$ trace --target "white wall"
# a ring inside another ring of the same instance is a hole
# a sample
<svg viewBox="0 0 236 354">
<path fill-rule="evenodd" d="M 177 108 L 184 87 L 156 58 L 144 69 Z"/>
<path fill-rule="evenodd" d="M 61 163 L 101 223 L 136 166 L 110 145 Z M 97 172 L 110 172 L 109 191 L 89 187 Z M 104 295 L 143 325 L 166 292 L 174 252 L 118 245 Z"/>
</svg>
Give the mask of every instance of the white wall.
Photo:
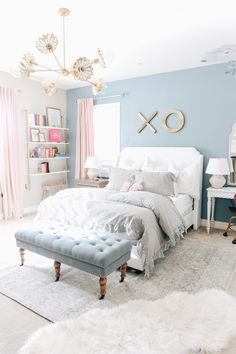
<svg viewBox="0 0 236 354">
<path fill-rule="evenodd" d="M 20 148 L 22 152 L 22 164 L 24 171 L 24 208 L 26 213 L 39 204 L 42 198 L 42 183 L 49 181 L 58 180 L 60 177 L 56 175 L 33 177 L 31 179 L 31 191 L 25 189 L 25 185 L 27 182 L 26 146 L 25 142 L 26 140 L 25 115 L 23 111 L 26 110 L 30 112 L 46 114 L 46 106 L 60 108 L 65 121 L 66 107 L 66 91 L 62 90 L 58 90 L 58 92 L 52 96 L 48 96 L 42 91 L 41 83 L 27 79 L 19 79 L 13 78 L 10 74 L 0 71 L 0 86 L 5 86 L 17 89 L 18 91 L 17 95 L 18 107 L 20 111 L 21 127 L 21 131 L 19 132 L 21 140 L 21 146 L 16 148 Z M 2 204 L 0 201 L 0 217 L 1 219 L 2 208 Z"/>
</svg>

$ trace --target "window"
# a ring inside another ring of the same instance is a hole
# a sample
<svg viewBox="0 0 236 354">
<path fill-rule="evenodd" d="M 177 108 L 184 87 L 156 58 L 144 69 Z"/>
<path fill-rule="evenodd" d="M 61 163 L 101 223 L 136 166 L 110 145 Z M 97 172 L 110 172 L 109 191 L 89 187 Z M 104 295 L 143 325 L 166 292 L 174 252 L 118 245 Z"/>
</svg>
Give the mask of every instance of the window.
<svg viewBox="0 0 236 354">
<path fill-rule="evenodd" d="M 103 161 L 103 165 L 112 165 L 115 161 L 120 152 L 120 103 L 112 103 L 108 104 L 100 104 L 94 106 L 94 148 L 95 156 L 97 156 Z"/>
</svg>

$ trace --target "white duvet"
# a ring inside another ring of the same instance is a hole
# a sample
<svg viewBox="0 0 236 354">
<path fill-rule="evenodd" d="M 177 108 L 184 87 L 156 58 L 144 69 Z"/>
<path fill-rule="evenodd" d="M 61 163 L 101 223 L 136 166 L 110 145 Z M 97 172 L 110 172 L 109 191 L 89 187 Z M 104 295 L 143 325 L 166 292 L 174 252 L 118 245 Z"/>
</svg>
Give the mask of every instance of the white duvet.
<svg viewBox="0 0 236 354">
<path fill-rule="evenodd" d="M 107 189 L 83 188 L 64 189 L 55 195 L 42 201 L 38 209 L 37 218 L 44 222 L 45 226 L 50 227 L 52 232 L 63 234 L 69 234 L 73 236 L 78 237 L 92 231 L 101 232 L 115 232 L 128 239 L 137 245 L 138 252 L 143 262 L 145 273 L 148 277 L 154 266 L 154 261 L 158 258 L 163 257 L 163 252 L 170 246 L 174 246 L 177 239 L 181 237 L 185 229 L 182 218 L 170 198 L 147 192 L 120 192 Z"/>
</svg>

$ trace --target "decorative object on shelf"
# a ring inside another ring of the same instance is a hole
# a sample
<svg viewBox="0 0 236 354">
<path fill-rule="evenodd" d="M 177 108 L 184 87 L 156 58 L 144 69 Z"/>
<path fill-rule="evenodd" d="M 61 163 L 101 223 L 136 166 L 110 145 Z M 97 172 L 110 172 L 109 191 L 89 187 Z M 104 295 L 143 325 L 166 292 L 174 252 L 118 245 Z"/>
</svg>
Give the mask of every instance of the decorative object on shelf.
<svg viewBox="0 0 236 354">
<path fill-rule="evenodd" d="M 59 154 L 58 149 L 58 147 L 54 146 L 52 148 L 54 155 L 55 156 L 64 155 L 65 156 L 64 152 L 63 154 L 61 154 L 63 153 Z"/>
<path fill-rule="evenodd" d="M 59 143 L 61 142 L 61 138 L 60 131 L 59 129 L 50 129 L 49 132 L 49 141 L 51 142 L 55 142 Z"/>
<path fill-rule="evenodd" d="M 31 128 L 30 131 L 31 141 L 34 142 L 39 142 L 39 131 L 40 133 L 39 129 L 37 129 Z"/>
<path fill-rule="evenodd" d="M 41 132 L 39 134 L 39 142 L 45 142 L 46 141 L 45 136 L 45 134 Z"/>
<path fill-rule="evenodd" d="M 156 127 L 153 127 L 151 123 L 150 123 L 152 119 L 156 116 L 158 112 L 156 111 L 154 112 L 146 118 L 142 112 L 138 112 L 138 115 L 144 123 L 142 125 L 138 130 L 138 133 L 141 133 L 145 127 L 149 127 L 149 128 L 154 134 L 158 131 L 154 128 Z"/>
<path fill-rule="evenodd" d="M 47 173 L 51 172 L 49 170 L 49 163 L 47 162 L 43 162 L 39 164 L 39 172 L 42 173 Z"/>
<path fill-rule="evenodd" d="M 48 121 L 48 125 L 51 127 L 54 127 L 61 128 L 62 124 L 61 114 L 61 110 L 57 108 L 50 107 L 46 107 L 46 116 Z"/>
<path fill-rule="evenodd" d="M 206 54 L 201 60 L 201 62 L 206 63 L 227 63 L 226 69 L 225 73 L 234 75 L 236 72 L 236 44 L 231 44 L 233 45 L 224 45 L 222 46 L 209 51 Z"/>
<path fill-rule="evenodd" d="M 229 164 L 227 159 L 225 158 L 210 158 L 207 166 L 206 173 L 207 174 L 211 174 L 213 175 L 210 179 L 209 181 L 212 187 L 218 189 L 223 187 L 226 182 L 224 175 L 229 175 L 230 173 Z"/>
<path fill-rule="evenodd" d="M 37 158 L 41 157 L 40 154 L 40 148 L 36 147 L 33 149 L 34 150 L 30 152 L 30 154 L 33 158 Z"/>
<path fill-rule="evenodd" d="M 93 180 L 94 179 L 98 176 L 99 172 L 99 171 L 101 168 L 101 162 L 97 157 L 93 156 L 88 156 L 86 160 L 85 165 L 84 167 L 88 169 L 87 174 L 88 178 Z"/>
<path fill-rule="evenodd" d="M 60 63 L 58 59 L 55 54 L 58 45 L 58 41 L 57 37 L 53 34 L 46 33 L 39 37 L 36 43 L 36 47 L 38 51 L 44 54 L 52 54 L 56 62 L 57 67 L 53 68 L 43 65 L 39 64 L 31 53 L 26 53 L 22 58 L 20 65 L 20 70 L 22 77 L 29 77 L 32 73 L 39 72 L 53 72 L 60 75 L 65 76 L 71 75 L 74 79 L 87 82 L 92 86 L 94 94 L 100 93 L 105 88 L 105 84 L 102 79 L 96 80 L 92 80 L 94 69 L 94 65 L 95 67 L 98 63 L 101 67 L 106 68 L 106 64 L 102 53 L 100 49 L 97 49 L 97 56 L 94 60 L 90 60 L 85 57 L 80 57 L 76 59 L 74 63 L 70 65 L 70 69 L 66 66 L 65 39 L 65 17 L 70 14 L 70 10 L 66 8 L 60 8 L 58 11 L 59 15 L 62 16 L 63 22 L 63 63 Z M 54 82 L 48 81 L 44 81 L 42 84 L 44 92 L 49 95 L 53 95 L 56 91 L 56 86 Z"/>
<path fill-rule="evenodd" d="M 183 127 L 185 123 L 185 118 L 182 112 L 178 110 L 174 109 L 173 109 L 171 110 L 170 110 L 164 114 L 163 121 L 162 123 L 165 130 L 170 133 L 175 133 L 181 130 Z M 180 121 L 178 126 L 174 128 L 170 128 L 167 123 L 168 119 L 171 115 L 177 115 Z"/>
</svg>

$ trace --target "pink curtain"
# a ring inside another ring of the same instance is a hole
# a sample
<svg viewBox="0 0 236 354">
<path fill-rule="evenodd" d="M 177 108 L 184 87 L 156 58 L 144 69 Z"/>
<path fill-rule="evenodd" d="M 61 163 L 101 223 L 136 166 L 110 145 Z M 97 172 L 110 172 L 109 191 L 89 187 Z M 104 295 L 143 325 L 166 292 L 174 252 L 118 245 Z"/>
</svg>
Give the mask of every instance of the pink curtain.
<svg viewBox="0 0 236 354">
<path fill-rule="evenodd" d="M 76 142 L 76 152 L 75 175 L 75 179 L 82 179 L 86 178 L 86 171 L 84 167 L 85 162 L 87 157 L 94 155 L 94 138 L 93 115 L 93 101 L 92 97 L 87 99 L 79 99 L 77 102 L 77 119 Z"/>
<path fill-rule="evenodd" d="M 22 164 L 23 160 L 20 147 L 20 125 L 16 102 L 16 94 L 13 89 L 5 87 L 0 87 L 0 187 L 2 195 L 3 215 L 5 219 L 14 218 L 20 218 L 23 214 L 23 198 L 22 175 Z"/>
</svg>

